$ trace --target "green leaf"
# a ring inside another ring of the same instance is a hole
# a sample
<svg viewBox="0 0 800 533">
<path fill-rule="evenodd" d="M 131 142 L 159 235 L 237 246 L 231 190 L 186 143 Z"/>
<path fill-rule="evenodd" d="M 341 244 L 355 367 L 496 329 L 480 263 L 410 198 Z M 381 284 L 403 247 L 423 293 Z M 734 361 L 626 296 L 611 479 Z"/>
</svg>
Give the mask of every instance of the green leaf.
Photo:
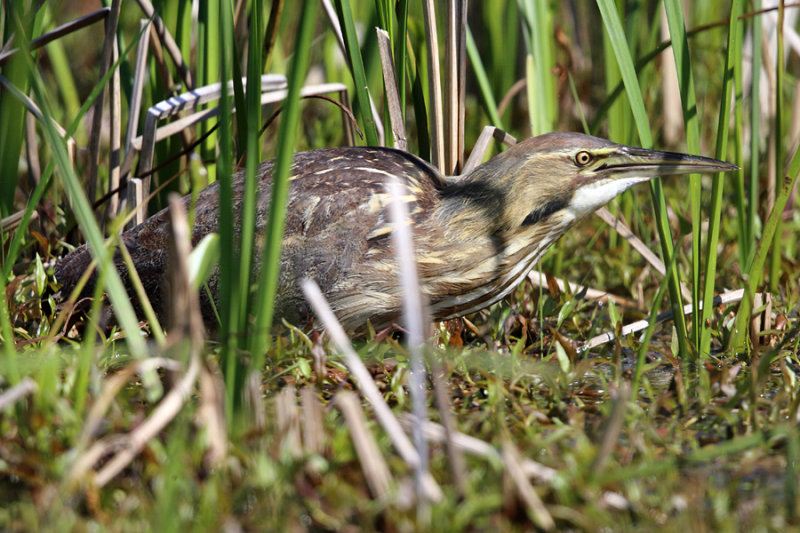
<svg viewBox="0 0 800 533">
<path fill-rule="evenodd" d="M 608 309 L 609 317 L 613 328 L 616 332 L 617 324 L 621 323 L 622 318 L 613 301 L 610 298 L 608 301 Z"/>
<path fill-rule="evenodd" d="M 41 298 L 44 292 L 46 286 L 47 278 L 46 272 L 40 257 L 37 252 L 35 259 L 34 274 L 36 285 L 36 290 L 37 296 Z"/>
<path fill-rule="evenodd" d="M 555 344 L 556 355 L 561 371 L 565 374 L 569 372 L 571 367 L 571 363 L 568 355 L 562 345 L 557 341 Z"/>
<path fill-rule="evenodd" d="M 559 311 L 557 319 L 557 328 L 560 328 L 564 320 L 568 318 L 571 315 L 577 304 L 578 300 L 577 298 L 573 297 L 564 304 Z"/>
<path fill-rule="evenodd" d="M 310 379 L 312 375 L 312 370 L 310 365 L 308 359 L 302 357 L 297 360 L 297 367 L 302 376 L 306 379 Z"/>
<path fill-rule="evenodd" d="M 220 254 L 220 239 L 218 234 L 214 233 L 210 233 L 203 238 L 191 252 L 189 258 L 189 270 L 190 282 L 194 288 L 199 289 L 208 279 L 219 260 Z"/>
</svg>

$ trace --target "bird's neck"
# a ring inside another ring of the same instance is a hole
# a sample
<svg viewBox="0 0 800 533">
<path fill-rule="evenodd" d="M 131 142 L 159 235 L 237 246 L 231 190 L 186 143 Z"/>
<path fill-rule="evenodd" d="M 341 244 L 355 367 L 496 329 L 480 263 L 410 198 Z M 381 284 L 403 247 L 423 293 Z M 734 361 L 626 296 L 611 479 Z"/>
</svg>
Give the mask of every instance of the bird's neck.
<svg viewBox="0 0 800 533">
<path fill-rule="evenodd" d="M 513 219 L 517 210 L 515 206 L 519 198 L 514 196 L 514 178 L 515 170 L 513 161 L 501 154 L 480 166 L 468 174 L 460 177 L 449 178 L 447 186 L 441 191 L 441 200 L 435 216 L 455 239 L 469 241 L 502 232 L 514 225 Z"/>
<path fill-rule="evenodd" d="M 531 220 L 528 215 L 537 208 L 536 200 L 544 206 L 553 204 L 552 199 L 543 195 L 528 202 L 515 186 L 514 167 L 509 162 L 495 158 L 463 178 L 454 178 L 442 192 L 441 201 L 435 214 L 435 223 L 444 233 L 443 242 L 448 243 L 441 256 L 444 262 L 434 267 L 438 275 L 427 279 L 448 279 L 448 287 L 439 287 L 427 293 L 447 295 L 431 302 L 434 317 L 445 318 L 462 315 L 485 307 L 505 297 L 526 275 L 546 251 L 574 222 L 574 218 L 563 210 L 557 209 L 538 220 Z"/>
</svg>

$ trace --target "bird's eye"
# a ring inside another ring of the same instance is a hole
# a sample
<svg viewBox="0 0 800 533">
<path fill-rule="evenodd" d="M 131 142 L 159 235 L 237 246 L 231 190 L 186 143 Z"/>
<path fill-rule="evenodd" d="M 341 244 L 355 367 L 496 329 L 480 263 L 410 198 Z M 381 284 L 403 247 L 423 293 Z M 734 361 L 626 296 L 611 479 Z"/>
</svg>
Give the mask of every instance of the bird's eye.
<svg viewBox="0 0 800 533">
<path fill-rule="evenodd" d="M 576 153 L 575 160 L 576 164 L 580 166 L 585 166 L 590 163 L 592 159 L 592 155 L 589 152 L 583 151 Z"/>
</svg>

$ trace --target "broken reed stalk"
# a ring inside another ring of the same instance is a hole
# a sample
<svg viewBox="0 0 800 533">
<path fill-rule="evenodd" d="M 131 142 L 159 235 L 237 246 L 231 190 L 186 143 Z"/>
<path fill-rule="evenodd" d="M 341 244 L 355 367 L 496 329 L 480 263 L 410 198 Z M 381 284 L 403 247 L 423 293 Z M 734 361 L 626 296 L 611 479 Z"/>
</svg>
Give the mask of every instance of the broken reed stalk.
<svg viewBox="0 0 800 533">
<path fill-rule="evenodd" d="M 394 139 L 394 147 L 404 151 L 408 151 L 407 137 L 400 99 L 395 67 L 392 56 L 391 44 L 389 34 L 384 30 L 376 29 L 377 38 L 379 47 L 382 70 L 386 94 L 387 106 L 389 114 L 392 132 Z"/>
<path fill-rule="evenodd" d="M 529 518 L 537 527 L 547 531 L 551 531 L 555 529 L 555 522 L 542 501 L 530 483 L 528 479 L 523 473 L 521 466 L 521 459 L 518 451 L 512 442 L 506 439 L 503 444 L 502 455 L 506 474 L 512 482 L 516 492 L 524 505 Z"/>
<path fill-rule="evenodd" d="M 393 482 L 392 476 L 376 442 L 369 431 L 364 413 L 356 394 L 345 389 L 335 395 L 335 402 L 343 414 L 366 480 L 373 497 L 378 500 L 385 500 L 390 493 Z"/>
<path fill-rule="evenodd" d="M 453 445 L 461 452 L 493 461 L 500 461 L 502 457 L 500 451 L 487 442 L 466 434 L 455 431 L 451 435 Z M 520 463 L 521 469 L 525 475 L 539 483 L 551 483 L 557 474 L 556 470 L 530 459 L 523 458 Z M 427 438 L 430 442 L 441 443 L 446 443 L 447 439 L 446 430 L 443 425 L 428 421 L 423 427 Z M 409 415 L 405 414 L 400 416 L 400 423 L 407 429 L 415 422 Z"/>
<path fill-rule="evenodd" d="M 366 367 L 352 347 L 348 338 L 342 327 L 339 323 L 317 284 L 313 280 L 305 279 L 301 281 L 301 287 L 306 298 L 344 359 L 345 364 L 352 375 L 362 393 L 372 406 L 378 421 L 390 437 L 396 450 L 407 464 L 414 470 L 420 459 L 417 452 L 383 398 Z M 443 496 L 440 488 L 429 473 L 424 479 L 423 489 L 427 498 L 433 502 L 439 501 Z"/>
<path fill-rule="evenodd" d="M 322 405 L 316 394 L 315 390 L 309 387 L 305 387 L 300 392 L 301 396 L 302 418 L 303 422 L 302 435 L 304 449 L 307 454 L 321 454 L 324 446 L 323 416 Z"/>
<path fill-rule="evenodd" d="M 404 199 L 409 192 L 397 179 L 391 179 L 387 185 L 388 193 L 391 199 L 390 206 L 390 216 L 393 226 L 392 236 L 395 259 L 398 264 L 398 273 L 402 290 L 403 321 L 408 332 L 407 341 L 410 363 L 409 386 L 413 412 L 417 422 L 412 428 L 412 438 L 420 460 L 415 467 L 415 480 L 418 495 L 423 496 L 422 486 L 423 480 L 428 473 L 428 446 L 420 426 L 427 420 L 427 402 L 426 371 L 422 353 L 424 348 L 423 324 L 427 323 L 418 277 L 413 241 L 409 224 L 408 209 Z M 429 509 L 424 498 L 420 497 L 417 501 L 420 523 L 429 523 Z"/>
<path fill-rule="evenodd" d="M 278 428 L 279 440 L 281 444 L 281 451 L 287 453 L 296 459 L 301 456 L 300 439 L 300 423 L 298 409 L 296 399 L 296 390 L 292 387 L 285 387 L 276 395 L 276 415 Z"/>
</svg>

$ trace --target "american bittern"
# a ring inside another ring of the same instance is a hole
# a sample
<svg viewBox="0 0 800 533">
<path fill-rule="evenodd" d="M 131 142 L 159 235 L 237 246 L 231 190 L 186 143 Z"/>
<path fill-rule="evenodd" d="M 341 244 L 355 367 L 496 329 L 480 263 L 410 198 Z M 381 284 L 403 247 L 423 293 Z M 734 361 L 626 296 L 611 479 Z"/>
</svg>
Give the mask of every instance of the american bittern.
<svg viewBox="0 0 800 533">
<path fill-rule="evenodd" d="M 297 282 L 304 276 L 316 280 L 345 329 L 358 335 L 370 319 L 375 327 L 390 325 L 401 314 L 401 296 L 391 244 L 386 179 L 392 176 L 404 182 L 408 190 L 421 289 L 427 298 L 433 319 L 442 320 L 470 314 L 503 299 L 521 281 L 548 248 L 577 222 L 635 184 L 665 175 L 730 171 L 737 167 L 714 159 L 631 147 L 578 133 L 551 133 L 521 142 L 462 177 L 446 177 L 420 158 L 395 149 L 363 147 L 323 149 L 296 154 L 292 171 L 275 316 L 302 325 L 312 317 Z M 167 263 L 167 213 L 163 210 L 122 236 L 156 312 L 164 313 Z M 193 235 L 194 243 L 217 229 L 218 187 L 214 183 L 198 194 Z M 56 278 L 63 283 L 62 294 L 68 294 L 91 261 L 85 244 L 68 255 L 56 267 Z M 271 191 L 272 161 L 260 165 L 256 249 L 260 255 Z M 233 180 L 235 208 L 240 210 L 244 176 L 239 173 Z M 214 323 L 210 304 L 204 290 L 201 297 L 205 321 Z M 217 299 L 217 274 L 208 281 L 211 294 Z M 133 295 L 121 259 L 115 262 Z"/>
</svg>

